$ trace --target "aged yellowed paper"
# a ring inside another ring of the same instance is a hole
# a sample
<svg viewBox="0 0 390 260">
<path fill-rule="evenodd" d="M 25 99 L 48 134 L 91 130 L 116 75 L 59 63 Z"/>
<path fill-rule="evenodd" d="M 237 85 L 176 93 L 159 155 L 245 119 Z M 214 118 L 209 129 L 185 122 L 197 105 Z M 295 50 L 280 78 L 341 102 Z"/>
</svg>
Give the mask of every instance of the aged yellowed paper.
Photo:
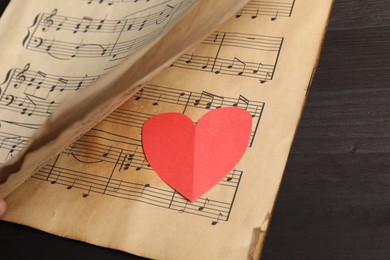
<svg viewBox="0 0 390 260">
<path fill-rule="evenodd" d="M 59 235 L 152 258 L 169 259 L 257 259 L 259 255 L 289 151 L 316 64 L 332 1 L 291 0 L 279 1 L 266 1 L 258 0 L 251 2 L 201 43 L 173 62 L 171 67 L 153 79 L 118 109 L 47 164 L 23 185 L 6 198 L 10 208 L 4 219 L 30 226 Z M 143 154 L 140 134 L 143 122 L 155 114 L 172 111 L 184 113 L 195 122 L 209 110 L 227 106 L 234 106 L 249 110 L 253 119 L 252 135 L 244 158 L 221 182 L 195 202 L 190 203 L 161 181 L 148 164 Z"/>
</svg>

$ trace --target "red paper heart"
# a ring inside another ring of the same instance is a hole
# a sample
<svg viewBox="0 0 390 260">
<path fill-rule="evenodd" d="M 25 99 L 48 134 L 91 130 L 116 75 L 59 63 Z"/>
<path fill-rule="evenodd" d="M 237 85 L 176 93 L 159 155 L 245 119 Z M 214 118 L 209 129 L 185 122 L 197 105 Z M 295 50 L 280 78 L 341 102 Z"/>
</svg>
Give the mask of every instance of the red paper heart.
<svg viewBox="0 0 390 260">
<path fill-rule="evenodd" d="M 149 163 L 159 176 L 169 185 L 189 200 L 194 201 L 210 189 L 232 170 L 242 157 L 248 145 L 251 133 L 252 119 L 250 113 L 242 109 L 234 107 L 226 107 L 211 111 L 201 118 L 196 125 L 186 116 L 180 113 L 166 113 L 155 116 L 145 122 L 142 132 L 142 136 L 144 152 Z"/>
</svg>

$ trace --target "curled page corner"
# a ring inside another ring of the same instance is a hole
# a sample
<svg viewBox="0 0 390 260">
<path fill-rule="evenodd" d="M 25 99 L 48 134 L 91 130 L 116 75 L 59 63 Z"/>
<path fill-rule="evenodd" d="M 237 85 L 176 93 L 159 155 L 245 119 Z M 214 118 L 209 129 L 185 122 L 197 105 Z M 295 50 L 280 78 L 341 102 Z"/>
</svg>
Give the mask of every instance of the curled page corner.
<svg viewBox="0 0 390 260">
<path fill-rule="evenodd" d="M 14 157 L 10 160 L 5 162 L 0 168 L 0 198 L 4 198 L 27 180 L 34 172 L 38 170 L 50 159 L 60 153 L 63 149 L 89 130 L 133 95 L 140 89 L 140 85 L 150 80 L 170 65 L 186 51 L 200 42 L 218 26 L 223 23 L 245 5 L 250 0 L 224 0 L 218 1 L 198 0 L 169 31 L 141 49 L 120 64 L 111 71 L 110 75 L 96 81 L 93 88 L 86 89 L 63 104 L 53 113 L 49 119 L 30 139 L 25 147 Z"/>
<path fill-rule="evenodd" d="M 219 182 L 234 168 L 244 155 L 250 139 L 252 123 L 251 113 L 243 109 L 235 107 L 225 107 L 210 111 L 195 124 L 186 116 L 180 113 L 166 113 L 157 115 L 145 122 L 142 131 L 142 142 L 145 155 L 149 163 L 163 181 L 189 200 L 193 202 L 209 190 Z"/>
</svg>

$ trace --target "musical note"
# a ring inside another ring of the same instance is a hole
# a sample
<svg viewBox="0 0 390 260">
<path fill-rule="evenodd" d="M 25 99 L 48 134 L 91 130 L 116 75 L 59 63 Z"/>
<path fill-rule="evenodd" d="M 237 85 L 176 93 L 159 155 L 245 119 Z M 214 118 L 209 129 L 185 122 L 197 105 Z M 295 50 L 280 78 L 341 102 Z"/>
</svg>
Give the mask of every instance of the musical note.
<svg viewBox="0 0 390 260">
<path fill-rule="evenodd" d="M 241 17 L 243 13 L 243 9 L 241 9 L 236 15 L 236 16 L 234 17 L 239 18 Z"/>
<path fill-rule="evenodd" d="M 134 99 L 136 100 L 140 100 L 142 96 L 143 92 L 143 89 L 139 90 L 141 91 L 138 91 Z"/>
<path fill-rule="evenodd" d="M 246 67 L 246 63 L 242 61 L 236 57 L 234 57 L 232 64 L 227 67 L 229 69 L 235 68 L 234 67 L 236 63 L 236 61 L 239 63 L 242 68 L 241 71 L 240 71 L 236 74 L 241 76 L 241 74 L 242 76 L 244 72 Z"/>
<path fill-rule="evenodd" d="M 271 75 L 268 71 L 265 75 L 264 79 L 258 81 L 262 84 L 263 84 L 269 80 L 270 78 L 271 80 Z"/>
<path fill-rule="evenodd" d="M 146 189 L 150 187 L 150 184 L 145 184 L 142 189 L 140 195 L 140 197 L 142 197 Z"/>
<path fill-rule="evenodd" d="M 147 163 L 146 159 L 143 159 L 141 165 L 136 167 L 136 171 L 140 171 L 140 170 L 145 168 L 144 164 L 145 165 L 148 167 L 149 167 L 151 166 Z"/>
<path fill-rule="evenodd" d="M 259 9 L 257 9 L 256 13 L 253 15 L 251 15 L 251 19 L 256 19 L 257 18 L 259 13 Z"/>
<path fill-rule="evenodd" d="M 180 213 L 193 214 L 194 216 L 217 219 L 213 221 L 218 223 L 222 220 L 227 221 L 232 205 L 234 193 L 238 186 L 238 182 L 231 186 L 219 185 L 231 197 L 227 196 L 228 200 L 224 201 L 209 198 L 200 198 L 201 204 L 193 204 L 179 195 L 173 190 L 168 188 L 154 187 L 150 184 L 141 184 L 120 180 L 113 179 L 110 177 L 105 177 L 98 173 L 94 172 L 84 172 L 77 170 L 73 170 L 70 168 L 63 168 L 57 165 L 48 163 L 32 177 L 37 180 L 47 181 L 52 184 L 63 185 L 70 191 L 75 187 L 84 191 L 82 196 L 85 198 L 89 196 L 91 191 L 110 196 L 114 196 L 117 198 L 126 199 L 147 204 L 150 206 L 157 206 L 176 211 Z M 55 177 L 50 178 L 52 172 L 59 173 Z M 222 216 L 218 216 L 215 212 L 219 212 Z M 58 160 L 61 161 L 61 154 Z"/>
<path fill-rule="evenodd" d="M 278 16 L 279 11 L 278 9 L 273 17 L 271 17 L 271 21 L 275 21 L 276 20 Z"/>
<path fill-rule="evenodd" d="M 188 204 L 188 200 L 186 200 L 184 207 L 178 211 L 180 214 L 184 213 L 186 210 Z"/>
<path fill-rule="evenodd" d="M 47 114 L 51 115 L 54 110 L 54 107 L 55 101 L 51 101 L 47 107 L 46 112 Z"/>
<path fill-rule="evenodd" d="M 263 64 L 259 62 L 257 69 L 253 70 L 253 73 L 256 74 L 258 73 L 260 68 L 263 67 Z"/>
<path fill-rule="evenodd" d="M 68 191 L 69 190 L 73 188 L 77 179 L 75 178 L 72 183 L 71 185 L 67 186 Z"/>
<path fill-rule="evenodd" d="M 23 101 L 18 104 L 19 107 L 23 107 L 21 113 L 19 114 L 30 116 L 33 114 L 36 108 L 36 104 L 35 103 L 30 97 L 31 96 L 26 95 Z M 26 104 L 27 102 L 27 106 Z"/>
<path fill-rule="evenodd" d="M 68 18 L 64 16 L 63 16 L 61 21 L 59 22 L 58 23 L 56 27 L 56 31 L 60 31 L 62 28 L 65 22 L 66 23 L 68 20 Z"/>
<path fill-rule="evenodd" d="M 122 184 L 122 180 L 121 179 L 117 187 L 115 189 L 114 187 L 112 191 L 117 192 L 120 188 Z"/>
<path fill-rule="evenodd" d="M 194 54 L 193 52 L 189 59 L 188 59 L 184 62 L 187 63 L 187 64 L 192 62 L 192 61 Z"/>
<path fill-rule="evenodd" d="M 277 2 L 265 0 L 252 0 L 242 9 L 236 14 L 235 18 L 239 18 L 245 15 L 249 15 L 252 19 L 256 19 L 260 15 L 267 16 L 271 16 L 271 21 L 275 21 L 279 15 L 285 17 L 290 17 L 291 15 L 295 0 L 286 0 L 282 2 Z"/>
<path fill-rule="evenodd" d="M 234 107 L 238 107 L 242 108 L 246 110 L 248 109 L 249 101 L 248 99 L 241 95 L 239 95 L 239 98 L 238 98 L 236 103 L 233 104 Z M 242 106 L 239 104 L 243 104 L 243 106 Z"/>
<path fill-rule="evenodd" d="M 204 201 L 203 205 L 197 209 L 199 210 L 197 211 L 203 211 L 205 208 L 207 203 L 209 203 L 209 199 L 207 197 Z"/>
<path fill-rule="evenodd" d="M 153 106 L 157 106 L 159 104 L 161 97 L 161 93 L 158 98 L 155 102 L 152 103 Z"/>
<path fill-rule="evenodd" d="M 107 157 L 110 153 L 112 148 L 112 146 L 110 146 L 108 150 L 102 154 L 103 157 Z"/>
<path fill-rule="evenodd" d="M 124 170 L 128 170 L 130 168 L 133 161 L 135 154 L 135 150 L 134 152 L 127 155 L 124 155 L 123 159 L 120 166 L 119 171 Z M 139 171 L 141 168 L 140 169 L 137 168 Z"/>
<path fill-rule="evenodd" d="M 93 20 L 93 18 L 91 17 L 84 16 L 79 23 L 77 23 L 74 29 L 73 33 L 78 33 L 81 27 L 82 29 L 83 27 L 82 32 L 84 32 L 84 33 L 88 31 L 91 24 Z"/>
<path fill-rule="evenodd" d="M 56 184 L 57 183 L 59 178 L 61 174 L 61 172 L 58 172 L 58 174 L 55 180 L 51 181 L 51 184 Z"/>
<path fill-rule="evenodd" d="M 48 92 L 49 91 L 41 90 L 42 85 L 46 79 L 47 74 L 43 72 L 39 71 L 38 71 L 34 77 L 32 77 L 27 85 L 27 87 L 24 92 L 24 94 L 30 96 L 45 100 L 46 98 L 47 100 Z"/>
<path fill-rule="evenodd" d="M 61 92 L 63 92 L 66 88 L 69 81 L 66 79 L 62 78 L 58 78 L 56 83 L 53 85 L 51 87 L 49 91 L 52 92 L 56 90 L 57 89 Z M 79 87 L 79 86 L 75 89 L 77 90 Z"/>
<path fill-rule="evenodd" d="M 83 198 L 87 198 L 89 195 L 92 188 L 92 184 L 89 188 L 87 193 L 83 193 L 82 196 Z"/>
<path fill-rule="evenodd" d="M 211 222 L 213 223 L 210 224 L 214 225 L 218 224 L 221 217 L 223 217 L 223 214 L 221 213 L 219 213 L 217 219 Z"/>
<path fill-rule="evenodd" d="M 96 28 L 97 31 L 101 30 L 105 22 L 106 17 L 102 19 L 100 19 L 99 23 Z"/>
<path fill-rule="evenodd" d="M 207 100 L 204 108 L 209 109 L 214 105 L 217 109 L 218 108 L 222 107 L 224 101 L 224 97 L 220 96 L 204 91 L 203 90 L 199 99 L 195 100 L 194 105 L 197 106 L 199 105 L 204 98 L 205 96 Z"/>
<path fill-rule="evenodd" d="M 236 174 L 236 171 L 234 170 L 230 172 L 229 177 L 228 177 L 225 179 L 229 182 L 233 180 L 231 179 L 233 179 L 235 174 Z"/>
<path fill-rule="evenodd" d="M 170 5 L 166 5 L 165 9 L 161 12 L 156 20 L 156 24 L 160 24 L 164 22 L 167 18 L 171 16 L 174 9 L 174 7 Z"/>
</svg>

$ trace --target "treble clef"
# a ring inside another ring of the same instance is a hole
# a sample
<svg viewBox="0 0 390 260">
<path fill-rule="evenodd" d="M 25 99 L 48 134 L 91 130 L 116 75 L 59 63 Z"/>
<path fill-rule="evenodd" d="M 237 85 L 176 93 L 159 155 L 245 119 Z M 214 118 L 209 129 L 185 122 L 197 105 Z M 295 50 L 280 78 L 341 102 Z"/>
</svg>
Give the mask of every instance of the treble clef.
<svg viewBox="0 0 390 260">
<path fill-rule="evenodd" d="M 52 26 L 54 22 L 52 18 L 57 14 L 57 9 L 53 9 L 53 10 L 50 15 L 49 15 L 43 20 L 44 28 L 43 26 L 42 31 L 47 32 L 50 27 L 51 26 Z"/>
<path fill-rule="evenodd" d="M 16 83 L 14 84 L 14 88 L 19 88 L 22 83 L 26 80 L 26 77 L 24 73 L 29 70 L 30 67 L 30 63 L 27 63 L 23 69 L 22 71 L 21 71 L 17 74 L 15 80 L 16 78 Z"/>
</svg>

